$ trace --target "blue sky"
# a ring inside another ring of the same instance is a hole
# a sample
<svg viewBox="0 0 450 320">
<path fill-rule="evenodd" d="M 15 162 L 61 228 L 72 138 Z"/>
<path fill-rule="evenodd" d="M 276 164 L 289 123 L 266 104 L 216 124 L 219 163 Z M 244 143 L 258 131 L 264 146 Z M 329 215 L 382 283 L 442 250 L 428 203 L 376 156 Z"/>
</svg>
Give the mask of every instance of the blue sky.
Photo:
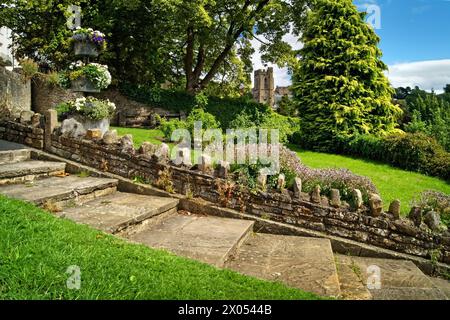
<svg viewBox="0 0 450 320">
<path fill-rule="evenodd" d="M 354 2 L 360 9 L 364 8 L 364 4 L 371 3 L 378 5 L 381 11 L 381 29 L 377 29 L 376 32 L 381 38 L 380 46 L 384 54 L 383 59 L 388 65 L 405 62 L 431 60 L 450 59 L 450 0 L 355 0 Z"/>
<path fill-rule="evenodd" d="M 377 6 L 380 10 L 379 20 L 371 20 L 380 23 L 381 28 L 375 30 L 381 39 L 380 46 L 383 52 L 383 61 L 389 66 L 389 70 L 386 74 L 394 87 L 403 86 L 418 86 L 429 91 L 433 89 L 439 93 L 446 84 L 450 84 L 450 0 L 354 0 L 355 5 L 362 11 L 366 11 L 367 7 L 371 5 Z M 290 84 L 290 77 L 285 69 L 280 69 L 274 66 L 276 85 L 284 86 Z M 294 36 L 286 36 L 285 40 L 297 48 L 301 45 Z M 255 70 L 262 67 L 257 53 L 254 58 Z M 373 13 L 376 11 L 371 11 L 371 16 L 379 18 Z"/>
</svg>

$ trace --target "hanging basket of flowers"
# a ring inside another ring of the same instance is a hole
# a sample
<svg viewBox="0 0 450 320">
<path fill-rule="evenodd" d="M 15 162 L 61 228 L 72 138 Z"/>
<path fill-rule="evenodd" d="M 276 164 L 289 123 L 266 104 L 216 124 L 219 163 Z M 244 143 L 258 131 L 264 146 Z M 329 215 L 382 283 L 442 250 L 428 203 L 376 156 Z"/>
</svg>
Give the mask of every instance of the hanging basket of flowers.
<svg viewBox="0 0 450 320">
<path fill-rule="evenodd" d="M 62 80 L 61 82 L 65 87 L 70 88 L 74 91 L 79 92 L 99 92 L 104 89 L 106 89 L 111 83 L 111 76 L 108 69 L 108 66 L 95 63 L 84 64 L 81 60 L 71 64 L 68 71 L 62 75 Z"/>
<path fill-rule="evenodd" d="M 78 27 L 73 33 L 72 39 L 74 43 L 74 52 L 76 56 L 98 57 L 100 51 L 104 50 L 106 48 L 106 44 L 105 35 L 99 31 L 91 28 L 84 28 Z"/>
</svg>

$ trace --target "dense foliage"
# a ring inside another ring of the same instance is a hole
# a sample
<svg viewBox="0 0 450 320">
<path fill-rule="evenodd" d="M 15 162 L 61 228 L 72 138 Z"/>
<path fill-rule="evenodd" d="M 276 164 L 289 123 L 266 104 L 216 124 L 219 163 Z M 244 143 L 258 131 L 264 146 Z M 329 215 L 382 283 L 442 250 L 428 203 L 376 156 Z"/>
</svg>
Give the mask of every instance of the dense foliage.
<svg viewBox="0 0 450 320">
<path fill-rule="evenodd" d="M 0 12 L 0 21 L 15 32 L 14 43 L 17 47 L 17 57 L 30 57 L 39 62 L 41 66 L 59 69 L 66 67 L 66 61 L 71 61 L 70 38 L 72 34 L 66 24 L 70 14 L 67 10 L 69 5 L 80 5 L 82 10 L 82 23 L 103 31 L 108 39 L 108 50 L 101 58 L 101 62 L 110 66 L 115 78 L 124 81 L 157 85 L 168 82 L 191 93 L 206 90 L 210 93 L 225 93 L 235 97 L 239 89 L 250 89 L 251 57 L 254 51 L 250 40 L 257 39 L 263 42 L 261 49 L 264 60 L 274 62 L 284 66 L 295 64 L 295 53 L 287 42 L 283 41 L 283 36 L 293 29 L 297 33 L 305 11 L 306 0 L 215 0 L 132 0 L 128 1 L 114 0 L 102 0 L 98 1 L 86 0 L 69 1 L 31 0 L 4 0 Z"/>
<path fill-rule="evenodd" d="M 379 38 L 371 27 L 363 21 L 364 14 L 359 12 L 350 0 L 317 0 L 309 11 L 301 39 L 305 46 L 300 51 L 300 60 L 298 68 L 294 70 L 294 82 L 292 89 L 297 100 L 302 130 L 303 145 L 317 149 L 326 149 L 332 146 L 333 138 L 338 135 L 368 134 L 383 135 L 393 131 L 396 126 L 396 121 L 402 110 L 391 102 L 393 90 L 383 72 L 388 68 L 381 60 L 382 53 L 378 46 Z"/>
<path fill-rule="evenodd" d="M 413 89 L 408 88 L 397 88 L 395 97 L 405 111 L 404 116 L 401 120 L 402 129 L 412 133 L 421 132 L 435 138 L 447 151 L 450 151 L 450 92 L 444 92 L 444 94 L 439 95 L 434 92 L 429 93 L 417 87 Z"/>
<path fill-rule="evenodd" d="M 122 93 L 136 101 L 147 104 L 150 107 L 158 107 L 176 112 L 182 111 L 188 114 L 199 104 L 198 98 L 185 92 L 177 90 L 164 90 L 141 85 L 124 84 L 120 89 Z M 246 96 L 238 98 L 221 98 L 212 96 L 208 96 L 203 107 L 205 111 L 215 116 L 217 120 L 221 124 L 221 128 L 225 130 L 230 127 L 230 123 L 235 119 L 236 115 L 243 113 L 247 114 L 252 122 L 261 122 L 263 117 L 271 111 L 269 106 L 255 102 L 251 98 Z"/>
<path fill-rule="evenodd" d="M 446 152 L 440 144 L 436 140 L 421 133 L 393 135 L 381 138 L 370 135 L 358 135 L 351 137 L 337 137 L 334 142 L 334 152 L 363 157 L 363 158 L 376 160 L 385 162 L 397 167 L 430 175 L 440 177 L 450 181 L 450 153 Z"/>
</svg>

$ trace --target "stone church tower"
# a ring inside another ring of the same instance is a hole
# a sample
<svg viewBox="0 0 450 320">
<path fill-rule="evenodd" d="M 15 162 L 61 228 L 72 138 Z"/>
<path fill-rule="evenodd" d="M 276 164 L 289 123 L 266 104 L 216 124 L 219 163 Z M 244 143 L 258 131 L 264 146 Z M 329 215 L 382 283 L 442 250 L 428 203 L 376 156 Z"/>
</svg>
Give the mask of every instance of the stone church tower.
<svg viewBox="0 0 450 320">
<path fill-rule="evenodd" d="M 274 68 L 270 67 L 266 70 L 256 70 L 254 73 L 254 80 L 253 97 L 257 102 L 262 103 L 268 104 L 269 106 L 273 107 L 275 103 L 274 90 L 274 80 L 273 69 Z"/>
</svg>

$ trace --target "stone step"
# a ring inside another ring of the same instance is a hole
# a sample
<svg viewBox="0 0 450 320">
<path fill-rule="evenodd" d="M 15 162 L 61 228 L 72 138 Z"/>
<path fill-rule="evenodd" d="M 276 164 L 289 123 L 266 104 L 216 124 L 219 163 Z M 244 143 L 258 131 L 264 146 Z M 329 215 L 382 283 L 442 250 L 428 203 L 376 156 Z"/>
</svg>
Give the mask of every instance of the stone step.
<svg viewBox="0 0 450 320">
<path fill-rule="evenodd" d="M 240 245 L 249 235 L 253 229 L 254 221 L 231 219 L 206 216 L 181 214 L 177 214 L 140 230 L 137 232 L 128 236 L 130 240 L 147 245 L 154 248 L 162 248 L 179 255 L 198 260 L 218 267 L 222 267 L 229 256 L 233 254 Z"/>
<path fill-rule="evenodd" d="M 439 278 L 429 277 L 429 278 L 432 282 L 434 287 L 438 289 L 446 296 L 447 300 L 450 300 L 450 279 L 448 280 Z"/>
<path fill-rule="evenodd" d="M 111 233 L 116 233 L 131 225 L 137 224 L 145 220 L 173 210 L 176 212 L 179 201 L 178 199 L 153 196 L 140 195 L 128 193 L 118 192 L 87 202 L 81 204 L 81 205 L 65 209 L 62 213 L 57 214 L 80 223 L 87 224 L 97 229 Z"/>
<path fill-rule="evenodd" d="M 34 203 L 38 205 L 42 205 L 50 203 L 63 205 L 67 202 L 85 201 L 109 194 L 115 192 L 117 188 L 118 181 L 114 179 L 97 178 L 89 177 L 83 178 L 75 176 L 69 176 L 65 177 L 51 177 L 25 184 L 16 184 L 0 186 L 0 194 Z"/>
<path fill-rule="evenodd" d="M 372 300 L 372 295 L 365 284 L 364 284 L 362 279 L 363 275 L 359 266 L 353 261 L 348 259 L 350 257 L 339 255 L 335 255 L 336 266 L 337 268 L 341 292 L 341 299 L 350 300 Z"/>
<path fill-rule="evenodd" d="M 0 150 L 0 165 L 1 165 L 20 162 L 22 161 L 29 160 L 31 152 L 27 149 L 18 149 L 16 150 Z"/>
<path fill-rule="evenodd" d="M 65 170 L 66 164 L 61 162 L 57 162 L 39 161 L 30 160 L 15 163 L 11 163 L 0 165 L 0 185 L 3 184 L 17 183 L 27 181 L 31 181 L 41 177 L 49 176 L 53 176 L 57 175 L 64 174 Z"/>
<path fill-rule="evenodd" d="M 297 288 L 324 296 L 340 297 L 340 289 L 336 267 L 330 241 L 328 239 L 310 238 L 264 234 L 253 234 L 246 240 L 238 250 L 236 255 L 226 263 L 225 267 L 247 275 L 272 281 L 279 281 L 289 286 Z"/>
<path fill-rule="evenodd" d="M 428 277 L 411 261 L 374 258 L 343 256 L 337 255 L 339 266 L 343 265 L 353 270 L 358 276 L 360 283 L 369 290 L 371 295 L 374 300 L 444 300 L 448 299 L 446 295 L 441 288 L 437 287 L 432 280 Z M 350 281 L 342 277 L 340 279 L 341 283 L 346 283 Z M 376 269 L 380 272 L 376 271 L 376 276 L 373 276 Z M 370 287 L 366 286 L 369 281 Z"/>
</svg>

